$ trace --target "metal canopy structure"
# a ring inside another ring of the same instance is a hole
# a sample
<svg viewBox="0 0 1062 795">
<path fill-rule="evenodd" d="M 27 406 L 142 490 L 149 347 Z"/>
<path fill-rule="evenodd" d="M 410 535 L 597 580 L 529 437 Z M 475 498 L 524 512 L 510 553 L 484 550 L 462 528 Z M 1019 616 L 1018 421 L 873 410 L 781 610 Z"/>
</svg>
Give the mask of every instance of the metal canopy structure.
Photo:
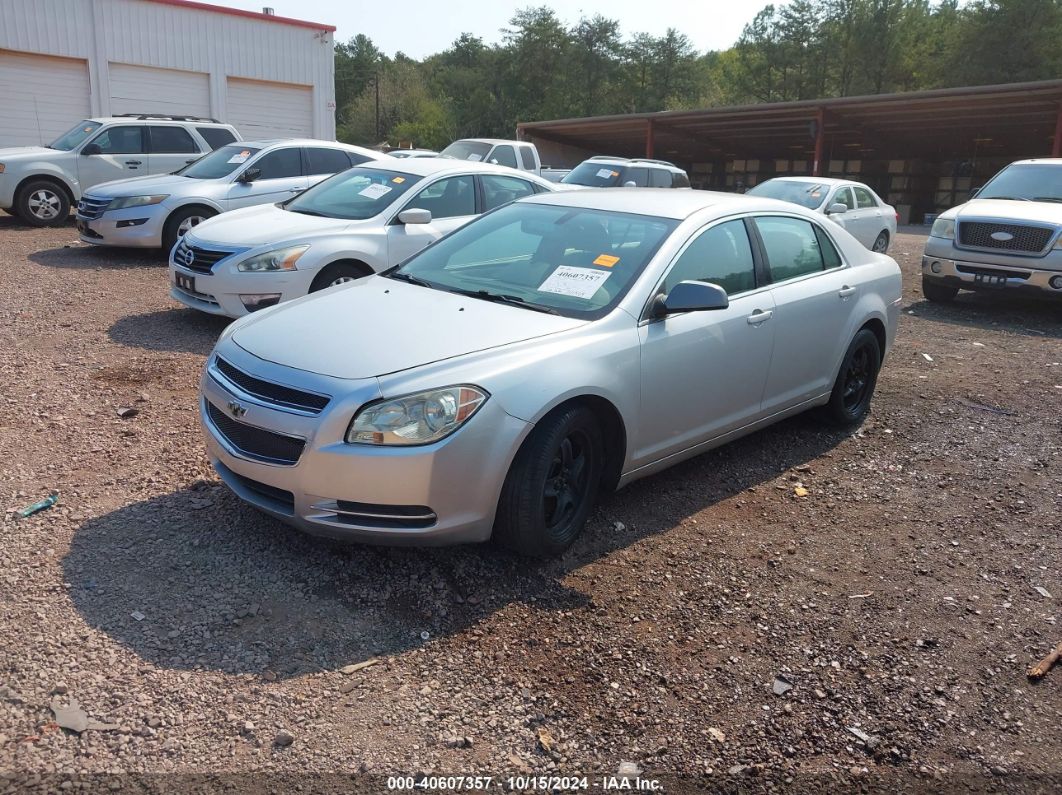
<svg viewBox="0 0 1062 795">
<path fill-rule="evenodd" d="M 520 123 L 517 136 L 522 139 L 547 141 L 592 152 L 629 156 L 661 157 L 680 162 L 718 161 L 736 158 L 806 158 L 812 165 L 812 174 L 822 175 L 829 159 L 862 158 L 868 159 L 917 158 L 943 159 L 976 156 L 1012 158 L 1062 155 L 1062 80 L 736 106 L 687 111 L 672 111 Z"/>
</svg>

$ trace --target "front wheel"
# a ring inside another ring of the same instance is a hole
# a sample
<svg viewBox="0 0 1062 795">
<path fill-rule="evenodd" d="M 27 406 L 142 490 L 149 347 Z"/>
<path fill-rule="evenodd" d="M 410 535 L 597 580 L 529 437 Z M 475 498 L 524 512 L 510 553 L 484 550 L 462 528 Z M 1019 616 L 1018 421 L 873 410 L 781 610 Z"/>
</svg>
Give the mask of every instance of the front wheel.
<svg viewBox="0 0 1062 795">
<path fill-rule="evenodd" d="M 521 554 L 538 557 L 556 556 L 571 545 L 582 529 L 593 507 L 603 471 L 604 448 L 600 424 L 592 410 L 581 406 L 571 406 L 552 413 L 537 424 L 520 449 L 506 478 L 499 503 L 494 530 L 494 540 Z"/>
<path fill-rule="evenodd" d="M 308 292 L 314 292 L 338 285 L 354 281 L 369 275 L 373 272 L 370 267 L 350 262 L 334 262 L 322 269 L 314 279 Z"/>
<path fill-rule="evenodd" d="M 828 403 L 825 408 L 827 417 L 835 424 L 841 427 L 851 427 L 860 424 L 868 414 L 881 362 L 881 348 L 877 337 L 870 329 L 863 328 L 855 335 L 844 357 Z"/>
<path fill-rule="evenodd" d="M 189 231 L 204 221 L 216 215 L 216 211 L 203 207 L 190 207 L 176 210 L 170 215 L 165 224 L 162 235 L 162 247 L 168 254 L 180 238 Z"/>
<path fill-rule="evenodd" d="M 29 183 L 22 188 L 16 201 L 16 209 L 18 216 L 31 225 L 40 227 L 47 226 L 59 226 L 68 220 L 70 208 L 70 201 L 64 189 L 51 180 L 38 180 Z"/>
</svg>

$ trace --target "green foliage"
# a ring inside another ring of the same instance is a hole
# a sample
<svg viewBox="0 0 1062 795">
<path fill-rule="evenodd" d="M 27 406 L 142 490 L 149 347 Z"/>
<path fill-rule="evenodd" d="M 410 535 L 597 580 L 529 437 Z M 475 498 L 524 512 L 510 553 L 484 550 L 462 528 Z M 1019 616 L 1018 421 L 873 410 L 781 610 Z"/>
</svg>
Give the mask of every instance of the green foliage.
<svg viewBox="0 0 1062 795">
<path fill-rule="evenodd" d="M 460 137 L 512 137 L 518 121 L 666 110 L 1056 78 L 1062 76 L 1062 0 L 913 0 L 794 0 L 786 5 L 768 6 L 752 17 L 734 46 L 722 52 L 698 53 L 684 33 L 674 27 L 658 38 L 642 32 L 624 37 L 618 21 L 597 14 L 567 26 L 549 6 L 529 7 L 515 13 L 497 45 L 465 33 L 447 49 L 418 62 L 400 53 L 389 59 L 364 34 L 336 46 L 337 129 L 340 139 L 365 144 L 407 140 L 418 146 L 439 148 Z"/>
</svg>

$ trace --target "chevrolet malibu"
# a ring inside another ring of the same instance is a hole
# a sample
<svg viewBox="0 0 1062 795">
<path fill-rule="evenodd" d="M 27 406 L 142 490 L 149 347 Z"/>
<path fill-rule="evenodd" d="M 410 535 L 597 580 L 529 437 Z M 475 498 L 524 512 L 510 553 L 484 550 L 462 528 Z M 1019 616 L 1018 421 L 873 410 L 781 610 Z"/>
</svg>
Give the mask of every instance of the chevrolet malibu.
<svg viewBox="0 0 1062 795">
<path fill-rule="evenodd" d="M 558 555 L 577 537 L 599 495 L 814 406 L 844 427 L 861 423 L 869 408 L 881 362 L 894 337 L 901 294 L 900 270 L 890 257 L 866 250 L 854 237 L 815 213 L 783 202 L 729 194 L 637 189 L 544 193 L 512 202 L 460 228 L 395 268 L 245 317 L 229 326 L 208 360 L 201 385 L 200 411 L 210 458 L 221 479 L 243 500 L 309 533 L 368 542 L 437 544 L 496 540 L 526 555 Z"/>
</svg>

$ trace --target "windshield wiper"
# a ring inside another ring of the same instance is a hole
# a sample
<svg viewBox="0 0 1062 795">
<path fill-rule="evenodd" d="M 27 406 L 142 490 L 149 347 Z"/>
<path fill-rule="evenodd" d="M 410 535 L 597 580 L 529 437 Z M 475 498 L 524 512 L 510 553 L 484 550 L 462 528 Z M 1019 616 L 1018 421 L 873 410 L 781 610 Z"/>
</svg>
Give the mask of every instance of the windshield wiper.
<svg viewBox="0 0 1062 795">
<path fill-rule="evenodd" d="M 1036 201 L 1047 202 L 1062 203 L 1062 198 L 1056 197 L 1035 197 L 1031 200 Z"/>
<path fill-rule="evenodd" d="M 1024 201 L 1028 202 L 1033 200 L 1026 197 L 997 196 L 978 196 L 974 198 L 983 199 L 1008 200 L 1017 201 Z"/>
<path fill-rule="evenodd" d="M 410 274 L 398 271 L 385 275 L 388 278 L 405 281 L 409 283 L 424 287 L 435 288 L 435 285 Z"/>
<path fill-rule="evenodd" d="M 457 288 L 447 288 L 452 292 L 487 301 L 506 304 L 544 313 L 556 315 L 561 314 L 550 307 L 534 303 L 513 295 L 492 293 L 485 290 L 468 290 Z"/>
<path fill-rule="evenodd" d="M 285 207 L 285 209 L 291 212 L 313 216 L 318 217 L 332 217 L 320 212 L 304 209 L 300 209 Z"/>
</svg>

